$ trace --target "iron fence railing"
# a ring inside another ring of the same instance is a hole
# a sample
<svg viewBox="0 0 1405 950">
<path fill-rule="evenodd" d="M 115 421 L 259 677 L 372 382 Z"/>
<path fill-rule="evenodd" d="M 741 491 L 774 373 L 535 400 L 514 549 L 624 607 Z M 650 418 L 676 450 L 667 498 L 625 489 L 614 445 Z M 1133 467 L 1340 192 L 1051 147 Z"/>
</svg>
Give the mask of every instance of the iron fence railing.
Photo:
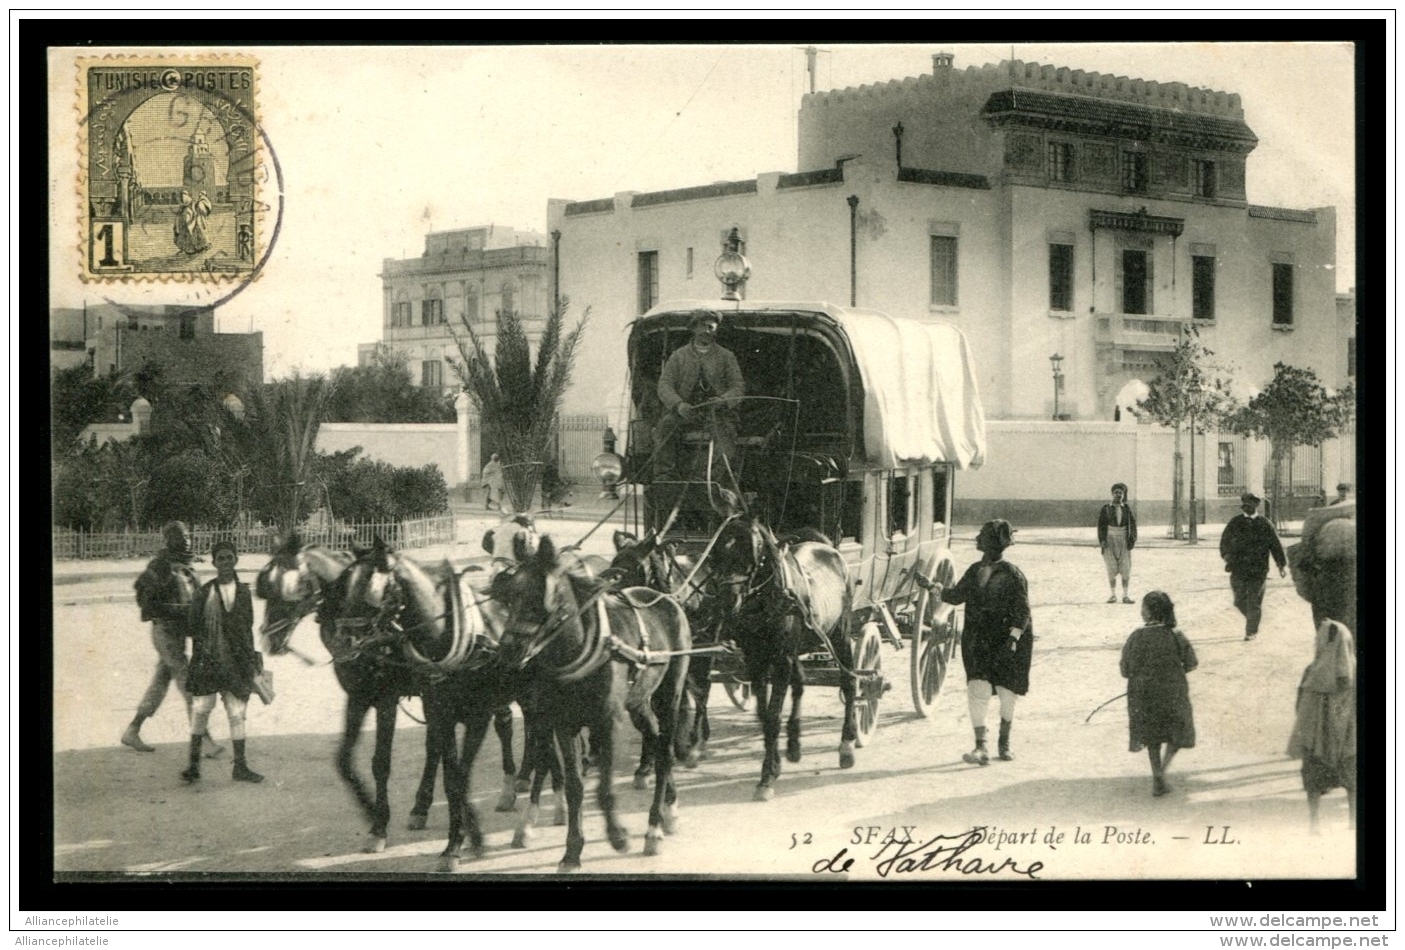
<svg viewBox="0 0 1405 950">
<path fill-rule="evenodd" d="M 297 529 L 303 542 L 343 548 L 353 544 L 372 544 L 377 536 L 394 549 L 412 549 L 456 541 L 456 521 L 452 512 L 394 521 L 306 523 Z M 149 557 L 161 550 L 163 542 L 160 531 L 93 532 L 55 527 L 52 533 L 54 560 L 134 559 Z M 208 552 L 215 540 L 227 539 L 233 541 L 241 551 L 268 552 L 276 541 L 277 529 L 269 525 L 237 528 L 194 527 L 191 531 L 192 548 L 198 553 Z"/>
</svg>

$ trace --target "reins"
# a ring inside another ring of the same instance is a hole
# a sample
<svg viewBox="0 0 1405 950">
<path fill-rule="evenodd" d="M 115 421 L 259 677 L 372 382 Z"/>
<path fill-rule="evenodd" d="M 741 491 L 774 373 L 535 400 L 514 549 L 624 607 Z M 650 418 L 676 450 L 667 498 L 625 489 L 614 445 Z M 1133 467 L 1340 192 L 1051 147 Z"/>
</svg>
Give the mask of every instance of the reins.
<svg viewBox="0 0 1405 950">
<path fill-rule="evenodd" d="M 845 665 L 833 647 L 833 642 L 828 634 L 820 629 L 807 607 L 794 592 L 790 584 L 777 582 L 776 587 L 782 597 L 790 602 L 790 606 L 785 613 L 793 613 L 798 616 L 802 624 L 820 640 L 842 673 L 860 679 L 880 675 L 878 670 L 856 670 Z M 782 563 L 784 552 L 781 545 L 768 540 L 765 544 L 774 562 Z M 768 583 L 776 581 L 777 568 L 773 566 L 770 579 L 753 588 L 751 592 L 759 591 Z M 807 586 L 811 585 L 807 574 L 801 569 L 800 574 L 805 577 Z"/>
</svg>

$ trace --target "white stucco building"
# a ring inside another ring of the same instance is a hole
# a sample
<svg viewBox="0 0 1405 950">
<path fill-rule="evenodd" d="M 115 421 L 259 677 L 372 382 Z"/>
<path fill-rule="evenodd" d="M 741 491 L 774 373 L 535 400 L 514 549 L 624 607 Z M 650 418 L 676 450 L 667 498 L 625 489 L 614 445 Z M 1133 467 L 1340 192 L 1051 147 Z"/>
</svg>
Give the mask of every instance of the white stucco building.
<svg viewBox="0 0 1405 950">
<path fill-rule="evenodd" d="M 798 116 L 798 171 L 651 193 L 624 192 L 596 200 L 548 202 L 548 226 L 556 246 L 560 293 L 593 314 L 566 409 L 606 411 L 619 432 L 625 410 L 625 344 L 628 322 L 662 299 L 715 297 L 721 290 L 711 268 L 730 229 L 737 228 L 754 273 L 744 292 L 751 299 L 821 299 L 955 324 L 971 342 L 994 446 L 1002 422 L 1037 434 L 1046 425 L 1098 427 L 1136 425 L 1125 409 L 1160 357 L 1191 327 L 1239 381 L 1262 387 L 1278 362 L 1312 368 L 1328 388 L 1347 383 L 1350 328 L 1338 315 L 1335 266 L 1336 214 L 1330 207 L 1267 208 L 1253 203 L 1248 161 L 1259 140 L 1245 123 L 1238 95 L 1016 61 L 957 70 L 948 54 L 938 54 L 929 75 L 805 96 Z M 1261 487 L 1264 447 L 1212 434 L 1197 442 L 1199 497 L 1228 502 L 1246 487 Z M 1032 518 L 1056 517 L 1059 508 L 1102 496 L 1114 473 L 1092 472 L 1097 488 L 1017 478 L 996 459 L 967 483 L 1003 500 L 1026 497 Z M 1145 508 L 1169 505 L 1169 469 L 1159 448 L 1139 464 L 1147 477 L 1133 492 Z M 1323 451 L 1310 481 L 1333 485 L 1354 453 Z M 1058 393 L 1050 357 L 1061 356 Z"/>
</svg>

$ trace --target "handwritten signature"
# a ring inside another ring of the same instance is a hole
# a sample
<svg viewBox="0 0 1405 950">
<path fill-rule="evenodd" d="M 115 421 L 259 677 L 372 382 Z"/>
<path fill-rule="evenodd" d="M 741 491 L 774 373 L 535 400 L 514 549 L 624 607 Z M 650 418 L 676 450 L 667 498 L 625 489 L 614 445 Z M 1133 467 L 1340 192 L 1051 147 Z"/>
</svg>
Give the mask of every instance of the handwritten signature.
<svg viewBox="0 0 1405 950">
<path fill-rule="evenodd" d="M 986 826 L 978 826 L 966 832 L 948 835 L 938 835 L 922 842 L 887 839 L 870 858 L 878 875 L 887 879 L 890 875 L 937 871 L 968 875 L 1009 873 L 1036 880 L 1044 865 L 1041 861 L 1032 861 L 1022 866 L 1012 857 L 1005 857 L 999 864 L 973 850 L 987 840 Z M 815 862 L 811 869 L 813 873 L 845 873 L 851 871 L 857 858 L 847 856 L 848 848 L 841 848 L 835 855 Z"/>
</svg>

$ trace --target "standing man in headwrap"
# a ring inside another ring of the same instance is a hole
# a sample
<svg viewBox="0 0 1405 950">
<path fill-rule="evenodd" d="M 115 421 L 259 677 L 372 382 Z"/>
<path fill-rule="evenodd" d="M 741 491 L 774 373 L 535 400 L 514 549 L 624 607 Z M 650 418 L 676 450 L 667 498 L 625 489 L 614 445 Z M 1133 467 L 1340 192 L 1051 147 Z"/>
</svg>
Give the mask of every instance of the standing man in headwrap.
<svg viewBox="0 0 1405 950">
<path fill-rule="evenodd" d="M 157 712 L 173 680 L 184 699 L 188 718 L 191 700 L 186 685 L 188 659 L 186 651 L 190 607 L 199 583 L 190 566 L 193 560 L 189 528 L 181 521 L 171 521 L 162 528 L 165 550 L 152 559 L 134 584 L 142 620 L 152 623 L 152 641 L 158 655 L 158 661 L 150 683 L 138 706 L 136 714 L 121 737 L 122 744 L 140 752 L 151 752 L 155 749 L 141 739 L 140 730 L 143 722 Z M 224 750 L 207 737 L 206 753 L 210 758 L 218 755 Z"/>
<path fill-rule="evenodd" d="M 1131 562 L 1131 551 L 1135 544 L 1137 536 L 1136 520 L 1131 508 L 1126 504 L 1127 490 L 1125 483 L 1118 482 L 1111 486 L 1112 501 L 1100 509 L 1097 526 L 1098 541 L 1107 570 L 1110 592 L 1107 603 L 1117 603 L 1117 577 L 1121 575 L 1123 592 L 1122 603 L 1129 604 L 1134 602 L 1129 593 Z"/>
<path fill-rule="evenodd" d="M 1010 736 L 1017 696 L 1026 695 L 1032 655 L 1033 632 L 1026 577 L 1017 567 L 1003 559 L 1003 552 L 1013 541 L 1010 523 L 997 518 L 982 525 L 975 544 L 984 557 L 969 567 L 958 583 L 944 591 L 938 583 L 932 587 L 945 603 L 966 604 L 961 649 L 967 680 L 968 703 L 975 737 L 975 748 L 961 757 L 968 763 L 985 766 L 989 761 L 985 724 L 992 691 L 999 696 L 1000 724 L 998 755 L 1002 761 L 1011 761 Z"/>
</svg>

